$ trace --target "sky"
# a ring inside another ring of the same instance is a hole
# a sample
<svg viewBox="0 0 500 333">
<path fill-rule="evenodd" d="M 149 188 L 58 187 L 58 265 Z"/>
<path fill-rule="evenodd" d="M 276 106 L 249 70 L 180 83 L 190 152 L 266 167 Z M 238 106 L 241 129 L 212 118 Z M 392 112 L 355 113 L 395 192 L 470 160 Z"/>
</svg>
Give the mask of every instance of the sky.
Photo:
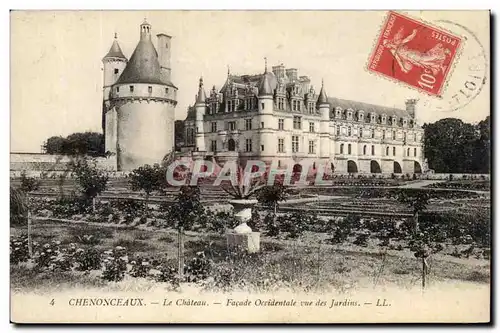
<svg viewBox="0 0 500 333">
<path fill-rule="evenodd" d="M 188 105 L 193 104 L 197 88 L 199 77 L 203 76 L 207 92 L 214 85 L 220 89 L 227 76 L 228 66 L 232 74 L 255 74 L 264 72 L 264 58 L 268 59 L 269 67 L 281 63 L 287 68 L 298 68 L 298 75 L 308 75 L 318 92 L 323 78 L 328 96 L 394 107 L 404 108 L 405 98 L 419 98 L 417 115 L 420 123 L 433 122 L 446 117 L 456 117 L 468 122 L 480 121 L 490 114 L 489 76 L 484 81 L 484 85 L 476 87 L 479 92 L 467 105 L 451 112 L 438 111 L 437 106 L 442 102 L 397 82 L 367 72 L 366 67 L 387 13 L 386 11 L 103 11 L 11 11 L 11 152 L 40 152 L 40 147 L 49 136 L 65 135 L 81 131 L 101 131 L 101 117 L 103 73 L 102 58 L 109 49 L 116 31 L 122 51 L 129 59 L 139 39 L 139 27 L 145 17 L 152 27 L 152 34 L 165 33 L 172 36 L 172 81 L 179 88 L 175 119 L 184 119 Z M 448 100 L 461 89 L 472 66 L 484 68 L 487 74 L 489 63 L 489 29 L 488 11 L 460 12 L 455 11 L 439 12 L 418 11 L 403 13 L 445 28 L 468 39 L 449 77 L 443 99 Z M 478 58 L 477 53 L 486 55 Z"/>
</svg>

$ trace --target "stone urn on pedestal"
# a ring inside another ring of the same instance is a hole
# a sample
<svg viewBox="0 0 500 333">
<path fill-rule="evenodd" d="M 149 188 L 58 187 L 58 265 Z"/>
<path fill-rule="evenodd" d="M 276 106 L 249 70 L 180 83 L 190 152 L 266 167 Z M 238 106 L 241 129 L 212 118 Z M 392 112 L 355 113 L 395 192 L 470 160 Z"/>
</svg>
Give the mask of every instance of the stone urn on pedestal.
<svg viewBox="0 0 500 333">
<path fill-rule="evenodd" d="M 239 225 L 232 230 L 230 230 L 226 233 L 228 249 L 233 250 L 238 249 L 247 251 L 249 253 L 260 252 L 260 233 L 253 231 L 247 223 L 251 219 L 252 213 L 252 207 L 256 205 L 258 201 L 255 199 L 233 199 L 228 202 L 233 206 L 233 211 L 235 216 L 240 223 Z"/>
</svg>

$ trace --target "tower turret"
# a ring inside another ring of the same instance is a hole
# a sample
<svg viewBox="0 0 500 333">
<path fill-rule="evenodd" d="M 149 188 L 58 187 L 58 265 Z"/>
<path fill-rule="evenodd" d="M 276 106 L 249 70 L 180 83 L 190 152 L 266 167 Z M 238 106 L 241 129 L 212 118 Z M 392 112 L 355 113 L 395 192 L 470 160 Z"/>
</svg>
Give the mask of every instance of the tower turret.
<svg viewBox="0 0 500 333">
<path fill-rule="evenodd" d="M 117 34 L 115 33 L 113 42 L 108 52 L 102 60 L 103 64 L 103 98 L 102 121 L 102 128 L 105 139 L 105 150 L 115 153 L 116 151 L 116 114 L 110 101 L 110 96 L 112 87 L 117 81 L 127 65 L 127 59 L 124 55 L 120 47 Z"/>
<path fill-rule="evenodd" d="M 197 151 L 205 151 L 205 143 L 204 126 L 203 128 L 204 120 L 203 122 L 206 109 L 206 96 L 203 85 L 203 79 L 204 78 L 200 77 L 199 82 L 198 95 L 197 93 L 195 104 L 196 116 L 195 120 L 196 136 L 196 147 Z"/>
<path fill-rule="evenodd" d="M 322 84 L 317 103 L 317 106 L 320 113 L 320 158 L 326 159 L 333 155 L 330 151 L 330 134 L 329 130 L 330 120 L 330 107 L 325 89 L 323 79 Z"/>
<path fill-rule="evenodd" d="M 273 148 L 277 146 L 277 138 L 272 134 L 275 133 L 271 130 L 274 126 L 274 119 L 273 115 L 274 103 L 274 90 L 276 87 L 276 79 L 273 73 L 267 71 L 267 60 L 265 57 L 265 69 L 258 87 L 258 108 L 259 116 L 257 117 L 259 122 L 260 141 L 260 145 L 252 149 L 256 150 L 263 161 L 270 164 L 274 152 Z"/>
</svg>

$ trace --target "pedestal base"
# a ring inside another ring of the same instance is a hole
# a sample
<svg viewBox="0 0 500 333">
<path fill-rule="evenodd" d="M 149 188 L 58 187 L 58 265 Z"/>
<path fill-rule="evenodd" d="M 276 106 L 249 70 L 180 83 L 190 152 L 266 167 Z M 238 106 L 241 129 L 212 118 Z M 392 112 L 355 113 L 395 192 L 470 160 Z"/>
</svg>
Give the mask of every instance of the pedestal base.
<svg viewBox="0 0 500 333">
<path fill-rule="evenodd" d="M 226 233 L 228 248 L 230 250 L 241 250 L 246 251 L 249 253 L 255 253 L 260 251 L 260 232 L 253 232 L 240 234 L 240 233 L 229 232 Z"/>
</svg>

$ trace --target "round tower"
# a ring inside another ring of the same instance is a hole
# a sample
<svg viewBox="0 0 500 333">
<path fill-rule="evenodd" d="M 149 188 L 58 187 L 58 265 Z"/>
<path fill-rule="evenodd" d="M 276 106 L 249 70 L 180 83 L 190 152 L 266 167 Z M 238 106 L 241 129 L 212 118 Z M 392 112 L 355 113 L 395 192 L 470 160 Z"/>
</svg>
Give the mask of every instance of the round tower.
<svg viewBox="0 0 500 333">
<path fill-rule="evenodd" d="M 126 66 L 127 60 L 122 51 L 118 42 L 117 34 L 115 32 L 114 40 L 109 51 L 102 60 L 103 64 L 103 99 L 102 122 L 102 128 L 105 138 L 105 150 L 116 153 L 116 111 L 112 106 L 110 102 L 110 94 L 112 86 L 116 83 Z"/>
<path fill-rule="evenodd" d="M 119 171 L 128 171 L 146 164 L 161 163 L 164 157 L 174 149 L 174 130 L 176 98 L 177 88 L 169 81 L 164 80 L 158 54 L 151 40 L 151 26 L 145 21 L 140 26 L 140 40 L 125 68 L 116 83 L 112 86 L 111 93 L 112 105 L 116 108 L 117 122 L 117 167 Z M 159 52 L 165 52 L 166 48 L 158 46 Z M 162 35 L 158 38 L 160 42 L 164 42 Z M 165 54 L 160 57 L 165 61 Z"/>
<path fill-rule="evenodd" d="M 196 151 L 206 151 L 205 143 L 204 126 L 204 117 L 206 109 L 206 95 L 203 86 L 203 80 L 201 77 L 199 81 L 199 86 L 198 93 L 196 97 L 195 106 L 195 125 L 196 133 L 195 131 L 196 143 Z"/>
<path fill-rule="evenodd" d="M 329 159 L 333 152 L 330 151 L 330 133 L 329 129 L 330 121 L 330 107 L 327 96 L 324 86 L 324 82 L 322 80 L 322 85 L 317 102 L 318 109 L 320 113 L 320 152 L 319 157 L 322 159 Z"/>
<path fill-rule="evenodd" d="M 273 82 L 275 82 L 274 74 L 267 71 L 267 58 L 266 60 L 264 73 L 258 87 L 258 112 L 260 139 L 260 145 L 256 147 L 252 147 L 253 149 L 261 159 L 267 163 L 271 163 L 272 156 L 275 156 L 275 147 L 278 145 L 275 137 L 270 129 L 274 127 L 274 118 L 273 114 L 274 102 L 274 91 Z"/>
</svg>

